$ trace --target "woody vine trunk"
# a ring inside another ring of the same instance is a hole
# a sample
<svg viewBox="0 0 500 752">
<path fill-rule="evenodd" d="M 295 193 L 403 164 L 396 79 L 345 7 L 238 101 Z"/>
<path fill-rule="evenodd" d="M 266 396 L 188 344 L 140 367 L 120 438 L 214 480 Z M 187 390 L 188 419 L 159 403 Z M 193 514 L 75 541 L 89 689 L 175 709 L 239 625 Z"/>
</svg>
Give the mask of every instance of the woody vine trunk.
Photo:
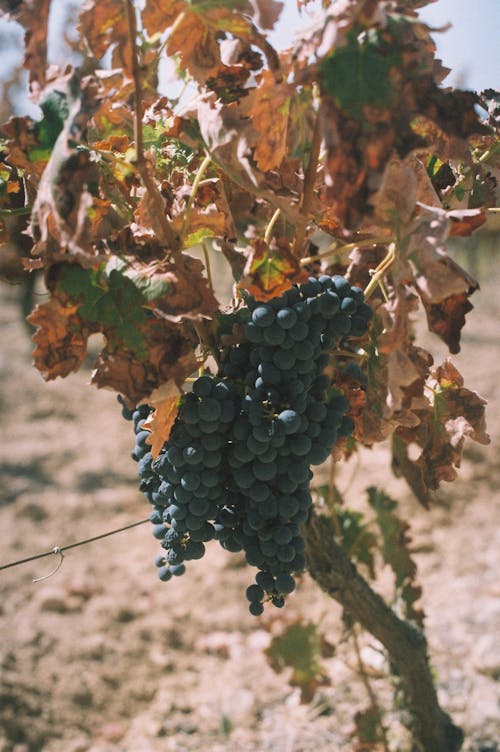
<svg viewBox="0 0 500 752">
<path fill-rule="evenodd" d="M 333 538 L 328 520 L 321 515 L 313 514 L 304 529 L 309 572 L 313 578 L 324 591 L 342 605 L 344 609 L 385 647 L 394 670 L 400 678 L 411 717 L 411 730 L 420 752 L 457 752 L 462 747 L 463 733 L 440 706 L 432 677 L 427 651 L 427 642 L 423 632 L 410 623 L 399 618 L 358 572 L 355 566 Z"/>
</svg>

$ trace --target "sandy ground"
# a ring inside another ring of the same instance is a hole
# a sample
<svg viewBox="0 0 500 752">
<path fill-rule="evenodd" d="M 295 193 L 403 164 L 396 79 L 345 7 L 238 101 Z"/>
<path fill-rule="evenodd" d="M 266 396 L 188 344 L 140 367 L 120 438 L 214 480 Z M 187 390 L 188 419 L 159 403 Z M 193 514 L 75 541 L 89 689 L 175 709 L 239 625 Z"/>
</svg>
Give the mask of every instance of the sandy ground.
<svg viewBox="0 0 500 752">
<path fill-rule="evenodd" d="M 354 712 L 368 704 L 350 645 L 341 643 L 340 610 L 306 577 L 283 611 L 270 609 L 258 620 L 248 614 L 243 591 L 253 578 L 240 556 L 227 554 L 213 543 L 205 559 L 191 564 L 187 575 L 167 584 L 159 583 L 152 563 L 159 546 L 146 525 L 67 552 L 60 570 L 47 580 L 31 583 L 54 569 L 55 556 L 0 572 L 0 752 L 312 752 L 358 749 L 351 736 Z M 338 481 L 349 502 L 361 499 L 368 484 L 377 484 L 398 498 L 411 523 L 420 575 L 430 651 L 442 705 L 466 731 L 466 752 L 493 752 L 499 749 L 500 612 L 499 537 L 498 529 L 500 484 L 497 450 L 500 427 L 499 349 L 497 323 L 500 306 L 497 257 L 479 266 L 482 291 L 476 294 L 460 356 L 453 358 L 470 386 L 488 399 L 491 446 L 467 445 L 459 481 L 442 489 L 431 512 L 420 509 L 403 484 L 387 471 L 387 447 L 365 452 L 344 469 Z M 30 365 L 31 343 L 19 316 L 19 289 L 0 286 L 0 477 L 0 564 L 87 538 L 147 517 L 150 508 L 137 490 L 130 424 L 123 422 L 114 394 L 88 387 L 92 357 L 79 375 L 46 385 Z M 302 706 L 285 673 L 274 674 L 263 652 L 273 633 L 295 618 L 316 620 L 337 651 L 323 662 L 332 686 L 321 688 L 311 704 Z M 374 687 L 383 703 L 390 701 L 389 682 L 379 677 L 380 659 L 369 635 L 362 640 Z M 387 714 L 391 750 L 408 750 L 394 713 Z"/>
</svg>

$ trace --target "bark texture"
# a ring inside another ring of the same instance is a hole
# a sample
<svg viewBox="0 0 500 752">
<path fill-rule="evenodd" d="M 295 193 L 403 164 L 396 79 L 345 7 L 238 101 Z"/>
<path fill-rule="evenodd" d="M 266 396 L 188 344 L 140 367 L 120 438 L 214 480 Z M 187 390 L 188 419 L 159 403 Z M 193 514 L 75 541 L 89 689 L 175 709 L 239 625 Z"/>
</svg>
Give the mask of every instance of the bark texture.
<svg viewBox="0 0 500 752">
<path fill-rule="evenodd" d="M 463 733 L 440 707 L 428 660 L 426 638 L 421 631 L 410 623 L 400 619 L 359 573 L 346 554 L 333 538 L 331 525 L 328 518 L 313 513 L 304 531 L 309 572 L 323 590 L 340 603 L 353 618 L 385 646 L 394 669 L 401 679 L 409 711 L 412 717 L 412 732 L 421 752 L 459 752 L 463 742 Z"/>
</svg>

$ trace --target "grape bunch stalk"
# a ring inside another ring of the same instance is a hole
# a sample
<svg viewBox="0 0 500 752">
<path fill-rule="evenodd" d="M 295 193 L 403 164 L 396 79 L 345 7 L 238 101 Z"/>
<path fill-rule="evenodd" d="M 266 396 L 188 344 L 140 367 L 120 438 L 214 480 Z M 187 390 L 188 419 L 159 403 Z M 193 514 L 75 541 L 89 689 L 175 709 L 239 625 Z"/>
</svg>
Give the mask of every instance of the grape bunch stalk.
<svg viewBox="0 0 500 752">
<path fill-rule="evenodd" d="M 201 375 L 181 397 L 178 414 L 169 438 L 153 460 L 144 423 L 152 409 L 142 405 L 132 412 L 124 410 L 124 415 L 134 421 L 136 443 L 132 456 L 138 463 L 141 489 L 152 506 L 153 535 L 160 540 L 163 551 L 156 559 L 159 579 L 166 581 L 185 572 L 185 562 L 203 557 L 206 543 L 215 538 L 228 552 L 244 551 L 247 562 L 258 570 L 246 593 L 251 615 L 261 615 L 266 601 L 282 608 L 286 596 L 295 589 L 295 576 L 303 572 L 307 564 L 299 526 L 307 521 L 311 506 L 311 465 L 319 465 L 328 458 L 337 439 L 351 435 L 354 425 L 348 413 L 349 402 L 324 372 L 332 354 L 348 345 L 348 339 L 364 336 L 373 313 L 360 288 L 351 285 L 344 277 L 324 275 L 292 288 L 263 304 L 248 295 L 245 301 L 247 317 L 243 342 L 222 349 L 219 373 Z"/>
</svg>

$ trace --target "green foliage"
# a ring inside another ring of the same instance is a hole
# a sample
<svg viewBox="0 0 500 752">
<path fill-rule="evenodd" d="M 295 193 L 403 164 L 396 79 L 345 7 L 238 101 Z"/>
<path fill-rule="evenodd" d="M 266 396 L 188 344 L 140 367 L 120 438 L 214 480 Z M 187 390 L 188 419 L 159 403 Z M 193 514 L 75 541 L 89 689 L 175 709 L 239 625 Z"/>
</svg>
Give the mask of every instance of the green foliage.
<svg viewBox="0 0 500 752">
<path fill-rule="evenodd" d="M 132 352 L 139 358 L 145 355 L 144 336 L 138 327 L 146 321 L 147 315 L 144 305 L 145 300 L 141 292 L 130 278 L 113 269 L 107 274 L 103 271 L 90 270 L 75 266 L 63 267 L 58 283 L 59 291 L 66 294 L 72 302 L 79 304 L 78 311 L 82 319 L 90 323 L 100 324 L 106 331 L 106 335 L 111 346 L 123 346 Z"/>
<path fill-rule="evenodd" d="M 393 89 L 389 76 L 390 67 L 398 60 L 395 56 L 389 57 L 381 52 L 377 32 L 373 31 L 360 38 L 354 33 L 349 35 L 349 40 L 346 46 L 334 49 L 322 62 L 320 68 L 322 85 L 326 92 L 330 94 L 342 111 L 357 120 L 362 120 L 364 107 L 369 106 L 381 109 L 391 105 L 393 98 Z"/>
<path fill-rule="evenodd" d="M 287 667 L 292 669 L 290 685 L 300 687 L 303 699 L 310 699 L 319 684 L 325 683 L 325 678 L 321 663 L 321 658 L 330 652 L 318 630 L 317 625 L 310 622 L 304 623 L 298 622 L 288 626 L 281 635 L 275 636 L 265 652 L 272 667 L 278 673 Z"/>
</svg>

